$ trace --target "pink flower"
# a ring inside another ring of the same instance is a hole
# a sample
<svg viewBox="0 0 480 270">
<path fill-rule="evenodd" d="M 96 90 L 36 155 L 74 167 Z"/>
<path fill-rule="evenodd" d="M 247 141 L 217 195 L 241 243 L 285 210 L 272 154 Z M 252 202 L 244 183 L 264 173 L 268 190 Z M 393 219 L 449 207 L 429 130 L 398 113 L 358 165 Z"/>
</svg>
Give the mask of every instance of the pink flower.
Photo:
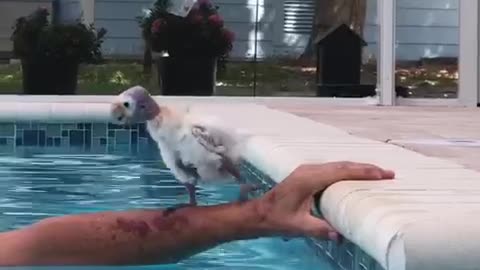
<svg viewBox="0 0 480 270">
<path fill-rule="evenodd" d="M 224 23 L 224 21 L 222 17 L 217 14 L 216 14 L 209 16 L 208 21 L 210 24 L 216 27 L 220 27 L 219 28 L 223 27 Z"/>
<path fill-rule="evenodd" d="M 200 24 L 203 20 L 203 16 L 199 15 L 194 15 L 196 16 L 192 16 L 191 21 L 194 24 Z"/>
<path fill-rule="evenodd" d="M 192 9 L 188 17 L 191 23 L 195 24 L 199 24 L 203 21 L 203 17 L 199 10 Z"/>
<path fill-rule="evenodd" d="M 222 36 L 227 42 L 228 43 L 233 43 L 233 42 L 235 39 L 235 33 L 227 29 L 223 29 L 222 32 Z"/>
<path fill-rule="evenodd" d="M 157 19 L 152 23 L 151 30 L 152 33 L 159 33 L 165 27 L 166 23 L 164 19 L 158 18 L 160 19 Z"/>
</svg>

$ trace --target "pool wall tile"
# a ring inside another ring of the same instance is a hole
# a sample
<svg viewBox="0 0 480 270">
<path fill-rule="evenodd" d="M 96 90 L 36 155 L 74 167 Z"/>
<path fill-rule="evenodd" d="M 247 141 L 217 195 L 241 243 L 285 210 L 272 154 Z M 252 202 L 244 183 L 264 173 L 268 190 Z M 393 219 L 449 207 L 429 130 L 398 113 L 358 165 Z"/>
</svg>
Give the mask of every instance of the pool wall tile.
<svg viewBox="0 0 480 270">
<path fill-rule="evenodd" d="M 131 145 L 137 145 L 138 143 L 138 132 L 136 131 L 132 132 L 131 133 L 130 141 Z"/>
<path fill-rule="evenodd" d="M 19 122 L 15 124 L 17 129 L 30 129 L 32 125 L 31 126 L 31 122 Z"/>
<path fill-rule="evenodd" d="M 39 141 L 39 130 L 34 130 L 28 129 L 30 130 L 23 130 L 23 144 L 26 146 L 40 146 Z"/>
<path fill-rule="evenodd" d="M 61 146 L 62 139 L 60 138 L 53 138 L 54 146 L 58 147 Z"/>
<path fill-rule="evenodd" d="M 46 146 L 54 146 L 54 139 L 51 137 L 50 137 L 46 139 Z"/>
<path fill-rule="evenodd" d="M 91 127 L 93 135 L 94 138 L 101 137 L 106 137 L 107 133 L 107 124 L 98 123 L 94 123 Z"/>
<path fill-rule="evenodd" d="M 67 138 L 61 138 L 61 142 L 60 146 L 62 147 L 66 147 L 70 146 L 70 140 L 67 136 Z"/>
<path fill-rule="evenodd" d="M 77 128 L 77 124 L 69 123 L 64 123 L 61 128 L 63 129 L 61 130 L 70 130 L 75 129 Z"/>
<path fill-rule="evenodd" d="M 143 124 L 126 127 L 108 123 L 53 123 L 31 122 L 22 122 L 10 123 L 0 123 L 0 146 L 5 145 L 32 147 L 47 147 L 52 149 L 74 147 L 77 151 L 79 147 L 84 150 L 100 151 L 105 153 L 126 151 L 135 152 L 150 148 L 154 142 L 150 137 Z"/>
<path fill-rule="evenodd" d="M 130 136 L 131 132 L 128 130 L 119 130 L 115 132 L 115 144 L 117 145 L 121 145 L 130 144 Z"/>
<path fill-rule="evenodd" d="M 60 137 L 61 135 L 61 125 L 59 124 L 48 124 L 46 127 L 46 136 L 49 137 Z"/>
<path fill-rule="evenodd" d="M 11 137 L 15 136 L 15 124 L 13 123 L 0 123 L 0 137 Z"/>
<path fill-rule="evenodd" d="M 70 130 L 69 134 L 70 142 L 70 146 L 75 146 L 80 147 L 85 145 L 85 136 L 84 131 L 76 130 Z"/>
</svg>

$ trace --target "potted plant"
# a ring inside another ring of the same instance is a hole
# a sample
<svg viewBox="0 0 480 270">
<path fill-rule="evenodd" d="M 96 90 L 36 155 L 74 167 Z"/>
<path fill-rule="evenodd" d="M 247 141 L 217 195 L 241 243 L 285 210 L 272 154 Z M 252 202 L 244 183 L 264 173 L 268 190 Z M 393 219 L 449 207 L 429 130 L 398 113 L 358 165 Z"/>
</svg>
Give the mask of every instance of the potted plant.
<svg viewBox="0 0 480 270">
<path fill-rule="evenodd" d="M 145 41 L 154 52 L 165 54 L 157 59 L 157 67 L 159 74 L 159 83 L 163 95 L 182 95 L 205 96 L 212 95 L 215 89 L 217 62 L 227 57 L 232 48 L 234 34 L 224 26 L 223 18 L 218 13 L 218 8 L 207 0 L 198 0 L 185 18 L 169 13 L 170 0 L 157 0 L 144 16 L 139 19 Z"/>
<path fill-rule="evenodd" d="M 103 58 L 100 50 L 103 39 L 106 33 L 105 29 L 101 29 L 97 32 L 92 25 L 86 25 L 79 21 L 72 24 L 63 24 L 51 23 L 49 20 L 49 12 L 43 8 L 39 8 L 31 14 L 25 17 L 21 17 L 16 20 L 11 38 L 13 42 L 13 52 L 15 56 L 21 60 L 23 75 L 23 86 L 25 94 L 42 95 L 46 95 L 51 94 L 56 95 L 75 94 L 77 86 L 77 77 L 79 64 L 84 63 L 97 63 Z"/>
</svg>

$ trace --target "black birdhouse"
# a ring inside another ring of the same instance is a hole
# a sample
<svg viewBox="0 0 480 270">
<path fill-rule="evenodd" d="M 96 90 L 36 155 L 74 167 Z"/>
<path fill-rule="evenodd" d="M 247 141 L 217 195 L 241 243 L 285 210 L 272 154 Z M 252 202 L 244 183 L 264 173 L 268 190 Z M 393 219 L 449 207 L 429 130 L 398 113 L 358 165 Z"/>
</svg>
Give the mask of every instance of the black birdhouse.
<svg viewBox="0 0 480 270">
<path fill-rule="evenodd" d="M 356 33 L 345 24 L 342 24 L 335 27 L 323 34 L 316 37 L 314 41 L 317 49 L 317 96 L 332 97 L 332 96 L 343 97 L 361 97 L 375 95 L 375 85 L 360 85 L 362 58 L 362 48 L 368 44 Z"/>
</svg>

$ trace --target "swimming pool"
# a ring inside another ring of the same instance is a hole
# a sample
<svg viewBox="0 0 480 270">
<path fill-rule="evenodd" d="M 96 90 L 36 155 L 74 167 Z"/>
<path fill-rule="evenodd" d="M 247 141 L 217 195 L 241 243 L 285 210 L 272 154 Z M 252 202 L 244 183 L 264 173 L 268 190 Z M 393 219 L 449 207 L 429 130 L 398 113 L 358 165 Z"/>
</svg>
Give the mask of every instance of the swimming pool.
<svg viewBox="0 0 480 270">
<path fill-rule="evenodd" d="M 77 213 L 142 208 L 163 208 L 186 202 L 188 198 L 185 190 L 172 176 L 160 161 L 158 153 L 141 126 L 132 127 L 127 130 L 113 125 L 81 123 L 72 124 L 22 123 L 0 123 L 0 211 L 0 231 L 18 228 L 47 217 Z M 176 265 L 140 267 L 129 267 L 125 269 L 319 269 L 327 270 L 335 268 L 325 258 L 320 256 L 302 239 L 294 239 L 287 242 L 273 237 L 248 241 L 240 241 L 223 245 L 195 256 Z M 235 200 L 238 196 L 238 185 L 204 185 L 199 187 L 199 204 L 216 204 Z M 80 269 L 94 269 L 84 267 Z"/>
</svg>

